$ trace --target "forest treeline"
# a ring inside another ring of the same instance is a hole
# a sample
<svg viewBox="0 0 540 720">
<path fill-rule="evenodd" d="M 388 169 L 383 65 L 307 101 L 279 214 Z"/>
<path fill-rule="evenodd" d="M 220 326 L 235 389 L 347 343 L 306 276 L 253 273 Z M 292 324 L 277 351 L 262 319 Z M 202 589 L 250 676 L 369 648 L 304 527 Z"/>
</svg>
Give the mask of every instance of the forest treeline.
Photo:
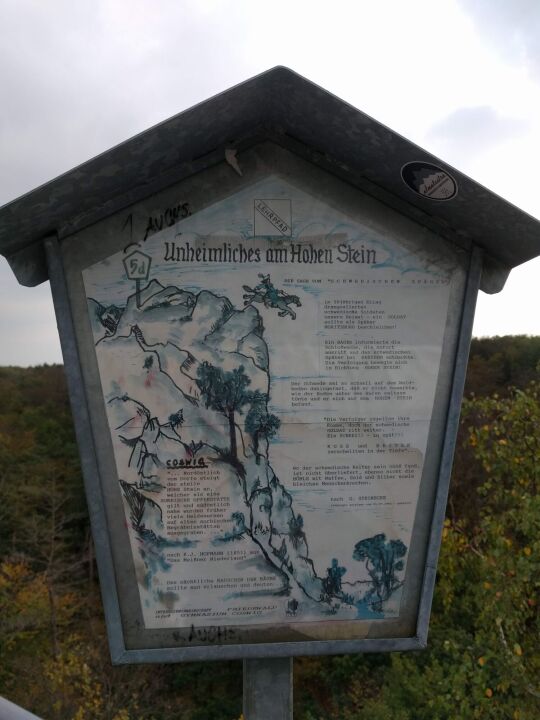
<svg viewBox="0 0 540 720">
<path fill-rule="evenodd" d="M 534 720 L 540 717 L 540 509 L 539 476 L 540 444 L 540 337 L 518 336 L 473 340 L 431 622 L 428 650 L 422 652 L 295 659 L 295 719 L 300 720 L 468 720 L 476 718 Z M 241 714 L 241 662 L 112 667 L 110 663 L 81 474 L 62 366 L 42 366 L 31 368 L 0 368 L 0 681 L 0 694 L 48 720 L 236 720 Z"/>
</svg>

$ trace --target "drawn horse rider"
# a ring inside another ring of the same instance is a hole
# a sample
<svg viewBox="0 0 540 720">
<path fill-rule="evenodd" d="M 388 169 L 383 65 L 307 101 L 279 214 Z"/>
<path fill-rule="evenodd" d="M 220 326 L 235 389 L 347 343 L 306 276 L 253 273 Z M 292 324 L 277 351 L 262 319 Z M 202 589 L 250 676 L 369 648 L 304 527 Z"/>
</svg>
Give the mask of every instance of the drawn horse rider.
<svg viewBox="0 0 540 720">
<path fill-rule="evenodd" d="M 261 278 L 261 282 L 254 288 L 255 293 L 259 293 L 262 295 L 265 306 L 275 307 L 282 296 L 279 291 L 275 288 L 270 279 L 270 274 L 265 275 L 260 272 L 257 276 Z"/>
<path fill-rule="evenodd" d="M 298 297 L 294 295 L 290 295 L 281 290 L 277 290 L 272 283 L 270 279 L 270 275 L 266 275 L 259 273 L 258 276 L 262 281 L 253 288 L 246 285 L 242 286 L 245 292 L 243 296 L 245 305 L 253 303 L 263 303 L 266 308 L 276 308 L 279 310 L 278 315 L 282 317 L 287 315 L 294 319 L 296 318 L 296 314 L 289 306 L 292 304 L 300 307 L 301 303 Z"/>
</svg>

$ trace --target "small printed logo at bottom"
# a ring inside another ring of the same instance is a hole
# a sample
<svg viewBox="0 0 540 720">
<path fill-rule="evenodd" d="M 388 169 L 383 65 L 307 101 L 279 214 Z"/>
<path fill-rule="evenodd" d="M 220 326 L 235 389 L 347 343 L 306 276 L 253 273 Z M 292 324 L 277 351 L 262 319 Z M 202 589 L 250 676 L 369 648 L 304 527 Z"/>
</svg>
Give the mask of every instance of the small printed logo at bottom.
<svg viewBox="0 0 540 720">
<path fill-rule="evenodd" d="M 277 198 L 279 199 L 254 199 L 254 235 L 260 235 L 287 237 L 291 237 L 292 233 L 292 204 L 290 199 Z"/>
</svg>

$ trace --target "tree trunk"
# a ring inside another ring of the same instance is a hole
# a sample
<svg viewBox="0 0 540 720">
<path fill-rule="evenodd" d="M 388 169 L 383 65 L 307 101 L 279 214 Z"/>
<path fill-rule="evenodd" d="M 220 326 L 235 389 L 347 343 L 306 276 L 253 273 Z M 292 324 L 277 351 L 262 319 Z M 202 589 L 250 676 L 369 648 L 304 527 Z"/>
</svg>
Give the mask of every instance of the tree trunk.
<svg viewBox="0 0 540 720">
<path fill-rule="evenodd" d="M 259 444 L 259 433 L 255 432 L 253 436 L 253 448 L 257 465 L 261 464 L 260 463 L 260 457 L 258 452 Z"/>
<path fill-rule="evenodd" d="M 234 410 L 229 409 L 228 412 L 228 416 L 230 436 L 230 451 L 231 457 L 235 460 L 237 460 L 237 454 L 236 431 L 234 414 Z"/>
</svg>

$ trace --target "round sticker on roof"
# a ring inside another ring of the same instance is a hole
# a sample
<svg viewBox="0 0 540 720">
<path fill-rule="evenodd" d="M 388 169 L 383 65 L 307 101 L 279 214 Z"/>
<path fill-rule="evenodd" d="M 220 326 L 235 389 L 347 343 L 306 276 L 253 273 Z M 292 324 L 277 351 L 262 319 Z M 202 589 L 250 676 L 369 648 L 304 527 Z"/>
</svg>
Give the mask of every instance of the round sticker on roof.
<svg viewBox="0 0 540 720">
<path fill-rule="evenodd" d="M 419 195 L 428 199 L 435 200 L 449 200 L 454 198 L 457 194 L 457 183 L 451 175 L 440 167 L 430 163 L 415 161 L 407 163 L 402 167 L 401 172 L 402 179 L 409 188 Z"/>
</svg>

